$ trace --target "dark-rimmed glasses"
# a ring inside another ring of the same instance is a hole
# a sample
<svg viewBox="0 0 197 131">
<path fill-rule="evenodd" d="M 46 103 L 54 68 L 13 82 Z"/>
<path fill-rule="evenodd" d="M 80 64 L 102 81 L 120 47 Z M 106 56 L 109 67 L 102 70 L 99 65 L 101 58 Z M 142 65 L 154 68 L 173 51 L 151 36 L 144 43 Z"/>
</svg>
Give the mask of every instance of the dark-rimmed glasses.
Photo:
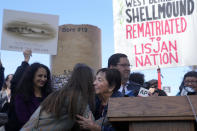
<svg viewBox="0 0 197 131">
<path fill-rule="evenodd" d="M 131 68 L 133 66 L 129 64 L 118 64 L 120 63 L 116 64 L 125 68 L 126 67 L 127 67 Z"/>
</svg>

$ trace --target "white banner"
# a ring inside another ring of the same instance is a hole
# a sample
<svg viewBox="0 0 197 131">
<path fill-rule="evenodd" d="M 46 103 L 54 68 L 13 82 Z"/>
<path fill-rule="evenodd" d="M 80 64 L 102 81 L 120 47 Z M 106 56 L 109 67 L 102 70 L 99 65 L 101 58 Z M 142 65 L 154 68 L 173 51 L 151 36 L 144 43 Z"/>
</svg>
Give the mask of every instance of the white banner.
<svg viewBox="0 0 197 131">
<path fill-rule="evenodd" d="M 33 13 L 18 11 L 8 10 L 4 10 L 3 21 L 2 36 L 1 49 L 4 50 L 19 51 L 23 51 L 26 49 L 31 49 L 33 53 L 41 53 L 55 55 L 57 52 L 58 31 L 58 27 L 59 17 L 56 15 L 43 14 Z"/>
<path fill-rule="evenodd" d="M 128 55 L 130 62 L 132 66 L 132 70 L 149 69 L 157 68 L 158 66 L 163 67 L 172 67 L 190 65 L 197 65 L 197 56 L 196 52 L 197 48 L 197 1 L 193 0 L 168 0 L 164 1 L 152 0 L 113 0 L 114 31 L 115 51 L 117 53 L 123 53 Z"/>
</svg>

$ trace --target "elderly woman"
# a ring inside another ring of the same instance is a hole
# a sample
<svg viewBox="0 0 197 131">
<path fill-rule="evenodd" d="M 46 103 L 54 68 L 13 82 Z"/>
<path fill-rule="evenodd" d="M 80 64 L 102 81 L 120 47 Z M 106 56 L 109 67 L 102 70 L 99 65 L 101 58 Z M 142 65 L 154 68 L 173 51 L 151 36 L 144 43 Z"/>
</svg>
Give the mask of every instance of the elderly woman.
<svg viewBox="0 0 197 131">
<path fill-rule="evenodd" d="M 110 130 L 114 130 L 110 123 L 108 122 L 107 118 L 108 102 L 110 97 L 120 97 L 123 95 L 117 90 L 120 88 L 121 82 L 121 76 L 119 71 L 115 69 L 101 68 L 103 69 L 98 70 L 97 75 L 96 73 L 96 78 L 93 84 L 96 92 L 96 110 L 94 114 L 95 120 L 97 121 L 92 120 L 91 117 L 87 118 L 85 118 L 79 115 L 77 115 L 78 119 L 79 119 L 78 122 L 79 123 L 81 128 L 86 129 L 93 131 Z"/>
</svg>

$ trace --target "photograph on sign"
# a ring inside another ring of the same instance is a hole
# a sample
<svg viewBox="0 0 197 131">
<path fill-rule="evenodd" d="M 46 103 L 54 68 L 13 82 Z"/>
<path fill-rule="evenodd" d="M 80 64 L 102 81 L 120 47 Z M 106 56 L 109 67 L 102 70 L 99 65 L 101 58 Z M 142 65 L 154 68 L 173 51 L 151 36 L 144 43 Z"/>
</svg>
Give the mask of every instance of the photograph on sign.
<svg viewBox="0 0 197 131">
<path fill-rule="evenodd" d="M 196 51 L 197 45 L 197 36 L 196 38 L 197 28 L 196 24 L 197 22 L 197 1 L 191 0 L 181 0 L 165 1 L 143 0 L 138 0 L 134 2 L 133 0 L 113 0 L 114 33 L 115 51 L 117 53 L 123 53 L 127 55 L 129 59 L 132 66 L 132 70 L 154 69 L 158 67 L 171 67 L 191 65 L 196 65 L 197 63 L 196 59 L 197 59 Z"/>
<path fill-rule="evenodd" d="M 23 51 L 26 49 L 30 49 L 35 53 L 39 53 L 55 55 L 57 52 L 58 31 L 58 27 L 59 17 L 56 15 L 42 14 L 38 13 L 34 13 L 19 11 L 9 10 L 5 9 L 7 10 L 4 10 L 3 18 L 2 37 L 1 49 L 3 50 L 18 51 Z"/>
</svg>

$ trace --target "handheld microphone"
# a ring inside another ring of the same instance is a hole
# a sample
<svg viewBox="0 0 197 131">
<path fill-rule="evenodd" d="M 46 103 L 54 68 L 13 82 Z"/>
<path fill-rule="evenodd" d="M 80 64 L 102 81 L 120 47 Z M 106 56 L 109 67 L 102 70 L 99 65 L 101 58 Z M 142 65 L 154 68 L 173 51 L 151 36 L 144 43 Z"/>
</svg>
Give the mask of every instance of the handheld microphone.
<svg viewBox="0 0 197 131">
<path fill-rule="evenodd" d="M 138 93 L 138 96 L 143 97 L 148 97 L 149 95 L 149 90 L 142 87 L 140 87 L 140 89 Z"/>
</svg>

